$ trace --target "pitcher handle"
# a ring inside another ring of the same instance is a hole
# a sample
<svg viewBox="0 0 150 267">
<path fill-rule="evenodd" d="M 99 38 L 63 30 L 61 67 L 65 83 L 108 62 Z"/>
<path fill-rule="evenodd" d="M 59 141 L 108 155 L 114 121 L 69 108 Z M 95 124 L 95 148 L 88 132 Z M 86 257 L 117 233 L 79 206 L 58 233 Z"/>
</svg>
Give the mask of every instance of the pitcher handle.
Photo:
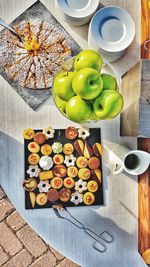
<svg viewBox="0 0 150 267">
<path fill-rule="evenodd" d="M 124 164 L 120 163 L 121 164 L 115 163 L 114 167 L 113 172 L 114 175 L 118 175 L 118 174 L 122 173 L 123 169 L 123 165 Z"/>
</svg>

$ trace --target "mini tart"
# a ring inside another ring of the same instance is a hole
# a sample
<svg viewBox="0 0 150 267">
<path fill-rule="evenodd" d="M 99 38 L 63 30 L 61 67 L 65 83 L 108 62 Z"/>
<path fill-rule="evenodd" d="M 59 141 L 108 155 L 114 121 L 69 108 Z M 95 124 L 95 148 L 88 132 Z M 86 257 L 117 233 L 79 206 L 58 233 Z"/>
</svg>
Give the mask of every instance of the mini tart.
<svg viewBox="0 0 150 267">
<path fill-rule="evenodd" d="M 43 130 L 43 133 L 46 137 L 46 139 L 49 139 L 54 137 L 55 130 L 53 129 L 51 129 L 53 128 L 49 126 L 49 127 Z"/>
<path fill-rule="evenodd" d="M 65 134 L 66 138 L 72 140 L 76 138 L 78 134 L 77 129 L 74 127 L 69 127 L 65 130 Z"/>
<path fill-rule="evenodd" d="M 79 193 L 83 193 L 81 192 L 86 191 L 87 187 L 87 182 L 85 182 L 81 179 L 79 179 L 79 180 L 75 182 L 75 190 L 79 192 Z"/>
<path fill-rule="evenodd" d="M 75 184 L 75 181 L 72 179 L 74 178 L 68 177 L 64 179 L 64 186 L 67 188 L 73 188 Z"/>
<path fill-rule="evenodd" d="M 100 165 L 100 160 L 96 157 L 91 157 L 88 162 L 88 167 L 89 165 L 90 169 L 98 169 Z"/>
<path fill-rule="evenodd" d="M 59 194 L 57 190 L 55 189 L 50 189 L 48 192 L 47 196 L 49 201 L 52 202 L 57 201 L 59 198 Z"/>
<path fill-rule="evenodd" d="M 23 187 L 25 190 L 30 192 L 31 191 L 35 190 L 36 186 L 37 188 L 37 183 L 35 179 L 33 178 L 28 178 L 30 179 L 25 179 L 23 183 Z"/>
<path fill-rule="evenodd" d="M 51 186 L 55 189 L 59 189 L 63 186 L 63 182 L 62 178 L 58 177 L 54 177 L 51 181 Z"/>
<path fill-rule="evenodd" d="M 46 156 L 50 155 L 52 153 L 52 149 L 50 145 L 49 144 L 45 144 L 41 146 L 41 153 Z"/>
<path fill-rule="evenodd" d="M 87 205 L 92 205 L 94 203 L 95 199 L 95 197 L 93 193 L 91 192 L 86 192 L 83 197 L 83 202 Z"/>
<path fill-rule="evenodd" d="M 85 180 L 89 179 L 91 175 L 91 171 L 87 168 L 84 168 L 80 169 L 78 173 L 78 177 L 83 180 Z"/>
<path fill-rule="evenodd" d="M 40 146 L 35 142 L 30 142 L 28 145 L 28 150 L 32 153 L 38 153 L 40 150 Z"/>
<path fill-rule="evenodd" d="M 70 189 L 66 188 L 62 188 L 59 193 L 59 199 L 63 202 L 68 202 L 69 201 L 71 196 L 71 192 Z"/>
<path fill-rule="evenodd" d="M 50 171 L 41 171 L 39 174 L 39 178 L 41 181 L 46 180 L 48 180 L 54 177 L 52 170 L 48 170 Z"/>
<path fill-rule="evenodd" d="M 73 153 L 74 149 L 73 145 L 70 143 L 66 143 L 63 147 L 63 152 L 65 155 L 69 155 Z"/>
<path fill-rule="evenodd" d="M 88 191 L 93 192 L 93 193 L 97 191 L 98 189 L 98 183 L 96 181 L 92 180 L 88 182 L 87 187 Z"/>
<path fill-rule="evenodd" d="M 47 202 L 47 194 L 43 193 L 39 193 L 36 197 L 36 203 L 41 206 L 45 205 Z"/>
<path fill-rule="evenodd" d="M 63 155 L 59 154 L 56 154 L 53 158 L 53 160 L 54 164 L 59 165 L 57 164 L 62 164 L 64 162 L 64 158 Z"/>
<path fill-rule="evenodd" d="M 67 175 L 70 177 L 74 178 L 77 177 L 78 173 L 78 171 L 77 167 L 73 166 L 69 166 L 71 167 L 68 167 L 67 171 Z"/>
<path fill-rule="evenodd" d="M 75 205 L 79 205 L 78 204 L 83 202 L 83 195 L 81 194 L 77 191 L 73 193 L 72 192 L 71 199 L 70 201 L 74 203 Z"/>
<path fill-rule="evenodd" d="M 88 161 L 85 157 L 81 156 L 79 157 L 78 157 L 76 161 L 76 165 L 80 168 L 84 168 L 87 167 Z"/>
<path fill-rule="evenodd" d="M 53 169 L 53 174 L 57 177 L 65 177 L 66 176 L 67 170 L 65 166 L 63 165 L 56 165 Z"/>
<path fill-rule="evenodd" d="M 34 153 L 33 153 L 28 156 L 28 160 L 29 164 L 35 165 L 38 164 L 39 160 L 40 160 L 40 156 L 38 154 Z"/>
<path fill-rule="evenodd" d="M 23 135 L 24 139 L 29 140 L 30 140 L 34 137 L 35 133 L 33 129 L 29 128 L 28 128 L 23 131 Z"/>
<path fill-rule="evenodd" d="M 63 147 L 61 143 L 59 142 L 54 142 L 52 146 L 52 149 L 54 153 L 58 154 L 62 152 L 63 151 Z"/>
<path fill-rule="evenodd" d="M 32 208 L 36 207 L 35 206 L 36 198 L 36 196 L 34 192 L 29 192 L 29 196 Z"/>
<path fill-rule="evenodd" d="M 75 165 L 76 157 L 75 158 L 73 154 L 69 154 L 71 155 L 66 155 L 65 158 L 64 163 L 65 163 L 67 167 Z"/>
<path fill-rule="evenodd" d="M 35 134 L 34 137 L 34 142 L 36 142 L 38 144 L 43 144 L 45 142 L 46 138 L 45 135 L 41 132 L 39 132 Z"/>
</svg>

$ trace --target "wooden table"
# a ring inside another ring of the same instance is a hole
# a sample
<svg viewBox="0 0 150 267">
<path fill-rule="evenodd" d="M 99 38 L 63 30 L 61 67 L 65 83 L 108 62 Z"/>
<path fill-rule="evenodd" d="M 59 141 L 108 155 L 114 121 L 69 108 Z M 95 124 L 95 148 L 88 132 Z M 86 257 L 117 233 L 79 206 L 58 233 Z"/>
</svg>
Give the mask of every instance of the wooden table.
<svg viewBox="0 0 150 267">
<path fill-rule="evenodd" d="M 150 40 L 150 1 L 148 0 L 141 0 L 141 16 L 142 14 L 141 19 L 142 24 L 141 27 L 141 58 L 144 59 L 150 59 L 150 52 L 148 52 L 148 51 L 144 49 L 144 43 L 146 40 Z M 150 42 L 148 48 L 150 49 Z"/>
</svg>

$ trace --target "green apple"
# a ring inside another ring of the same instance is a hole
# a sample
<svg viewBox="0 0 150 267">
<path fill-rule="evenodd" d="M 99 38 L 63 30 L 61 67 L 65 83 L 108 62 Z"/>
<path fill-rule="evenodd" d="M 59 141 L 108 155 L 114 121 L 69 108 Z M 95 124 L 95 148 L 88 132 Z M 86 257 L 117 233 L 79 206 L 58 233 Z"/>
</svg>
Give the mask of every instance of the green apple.
<svg viewBox="0 0 150 267">
<path fill-rule="evenodd" d="M 66 113 L 69 119 L 75 122 L 80 123 L 86 122 L 89 118 L 91 114 L 92 110 L 90 104 L 86 101 L 82 99 L 78 96 L 74 96 L 67 102 L 66 109 Z"/>
<path fill-rule="evenodd" d="M 84 68 L 77 72 L 74 77 L 72 83 L 72 87 L 75 93 L 85 100 L 90 100 L 95 98 L 99 95 L 102 90 L 103 86 L 103 81 L 101 76 L 95 69 L 89 68 Z"/>
<path fill-rule="evenodd" d="M 99 72 L 101 71 L 103 60 L 102 62 L 102 58 L 100 54 L 93 50 L 84 50 L 80 52 L 76 57 L 74 63 L 74 68 L 77 72 L 78 71 L 84 68 L 89 67 L 94 69 L 98 71 Z"/>
<path fill-rule="evenodd" d="M 101 119 L 96 115 L 94 111 L 92 109 L 92 112 L 90 116 L 90 120 L 95 121 L 97 121 Z"/>
<path fill-rule="evenodd" d="M 62 100 L 67 101 L 73 96 L 75 95 L 75 94 L 72 88 L 72 81 L 74 77 L 75 73 L 76 72 L 63 72 L 59 74 L 54 78 L 53 89 L 54 93 L 59 96 Z"/>
<path fill-rule="evenodd" d="M 121 111 L 123 107 L 123 99 L 121 95 L 116 91 L 112 90 L 105 90 L 94 100 L 93 107 L 95 113 L 99 118 L 100 119 L 111 119 L 117 116 Z"/>
<path fill-rule="evenodd" d="M 114 76 L 113 76 L 109 74 L 104 73 L 102 74 L 101 75 L 101 76 L 103 80 L 103 90 L 116 90 L 117 92 L 117 82 Z"/>
<path fill-rule="evenodd" d="M 58 97 L 58 95 L 55 95 L 55 102 L 58 108 L 61 112 L 65 113 L 65 112 L 67 101 L 65 101 Z"/>
</svg>

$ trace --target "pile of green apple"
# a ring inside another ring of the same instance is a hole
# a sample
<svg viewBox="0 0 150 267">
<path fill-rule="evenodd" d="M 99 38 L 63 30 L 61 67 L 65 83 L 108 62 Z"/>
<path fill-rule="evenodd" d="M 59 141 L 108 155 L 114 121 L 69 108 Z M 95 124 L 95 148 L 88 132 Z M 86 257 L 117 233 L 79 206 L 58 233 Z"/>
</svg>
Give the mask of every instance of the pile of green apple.
<svg viewBox="0 0 150 267">
<path fill-rule="evenodd" d="M 101 56 L 96 51 L 92 50 L 84 50 L 75 57 L 73 65 L 73 71 L 66 72 L 62 72 L 57 75 L 54 80 L 53 87 L 53 92 L 56 104 L 59 110 L 68 118 L 73 121 L 78 123 L 82 123 L 87 122 L 93 120 L 104 120 L 111 119 L 117 116 L 121 111 L 123 107 L 123 99 L 118 90 L 117 82 L 115 78 L 111 75 L 106 73 L 100 74 L 103 62 Z"/>
</svg>

